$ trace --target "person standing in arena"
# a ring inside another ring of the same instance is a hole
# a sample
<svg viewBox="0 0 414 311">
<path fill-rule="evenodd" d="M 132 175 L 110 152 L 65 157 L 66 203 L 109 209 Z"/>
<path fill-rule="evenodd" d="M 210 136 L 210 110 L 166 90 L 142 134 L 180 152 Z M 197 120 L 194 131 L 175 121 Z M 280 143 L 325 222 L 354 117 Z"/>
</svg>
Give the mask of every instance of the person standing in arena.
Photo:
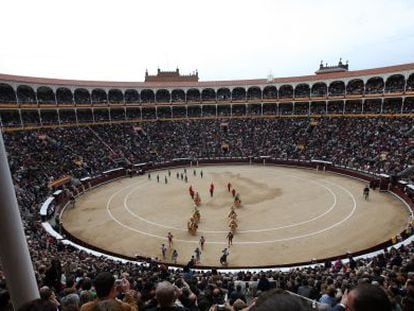
<svg viewBox="0 0 414 311">
<path fill-rule="evenodd" d="M 176 249 L 174 249 L 172 253 L 172 255 L 171 259 L 174 264 L 175 264 L 177 263 L 178 253 Z"/>
<path fill-rule="evenodd" d="M 170 249 L 173 245 L 173 236 L 171 232 L 168 232 L 167 237 Z"/>
<path fill-rule="evenodd" d="M 229 252 L 227 248 L 226 248 L 222 250 L 222 254 L 220 258 L 220 264 L 225 265 L 227 265 L 227 258 L 229 254 Z"/>
<path fill-rule="evenodd" d="M 162 243 L 161 247 L 162 257 L 164 261 L 166 259 L 166 255 L 167 249 L 164 243 L 163 245 Z"/>
<path fill-rule="evenodd" d="M 232 244 L 233 239 L 234 235 L 233 232 L 229 231 L 229 232 L 226 237 L 226 238 L 228 242 L 228 246 L 229 248 Z"/>
<path fill-rule="evenodd" d="M 229 181 L 227 185 L 228 192 L 232 191 L 231 190 L 232 185 L 231 184 Z"/>
<path fill-rule="evenodd" d="M 199 242 L 201 250 L 204 250 L 204 245 L 206 240 L 205 240 L 204 236 L 201 236 Z"/>
<path fill-rule="evenodd" d="M 365 186 L 364 190 L 363 191 L 363 195 L 365 200 L 368 200 L 369 198 L 369 193 L 370 191 L 368 186 Z"/>
<path fill-rule="evenodd" d="M 214 185 L 212 182 L 210 185 L 209 193 L 210 191 L 210 196 L 213 197 L 214 193 Z"/>
<path fill-rule="evenodd" d="M 196 264 L 199 264 L 200 262 L 201 254 L 201 250 L 197 247 L 194 252 L 195 254 L 195 258 Z"/>
</svg>

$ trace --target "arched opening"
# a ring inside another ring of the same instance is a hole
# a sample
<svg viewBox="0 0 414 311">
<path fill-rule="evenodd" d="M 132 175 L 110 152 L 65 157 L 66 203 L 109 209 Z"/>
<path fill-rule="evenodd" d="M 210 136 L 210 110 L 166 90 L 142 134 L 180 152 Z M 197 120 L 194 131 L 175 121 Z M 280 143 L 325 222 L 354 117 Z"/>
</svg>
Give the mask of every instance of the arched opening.
<svg viewBox="0 0 414 311">
<path fill-rule="evenodd" d="M 245 89 L 240 87 L 237 87 L 233 89 L 232 94 L 232 100 L 235 101 L 246 100 L 246 91 Z"/>
<path fill-rule="evenodd" d="M 327 86 L 326 84 L 322 82 L 318 82 L 313 85 L 311 91 L 311 96 L 314 97 L 325 97 L 327 94 Z"/>
<path fill-rule="evenodd" d="M 185 118 L 186 116 L 186 108 L 182 106 L 173 106 L 172 110 L 173 118 Z"/>
<path fill-rule="evenodd" d="M 294 106 L 294 114 L 297 115 L 308 115 L 309 113 L 309 102 L 296 102 Z"/>
<path fill-rule="evenodd" d="M 382 94 L 383 92 L 384 86 L 384 82 L 382 78 L 380 77 L 373 77 L 368 80 L 365 87 L 365 94 Z"/>
<path fill-rule="evenodd" d="M 218 105 L 217 110 L 218 116 L 230 116 L 231 114 L 231 110 L 230 105 Z"/>
<path fill-rule="evenodd" d="M 310 88 L 308 84 L 301 83 L 303 84 L 298 84 L 295 88 L 295 98 L 311 97 L 310 96 Z"/>
<path fill-rule="evenodd" d="M 248 115 L 255 116 L 261 115 L 262 110 L 261 107 L 262 107 L 261 104 L 249 104 L 247 108 L 248 114 Z"/>
<path fill-rule="evenodd" d="M 125 120 L 125 110 L 122 108 L 111 108 L 110 111 L 110 116 L 112 121 L 120 121 Z"/>
<path fill-rule="evenodd" d="M 58 104 L 67 105 L 71 104 L 71 106 L 74 102 L 73 94 L 71 90 L 67 88 L 63 87 L 61 87 L 56 90 L 56 99 Z"/>
<path fill-rule="evenodd" d="M 33 105 L 37 104 L 36 101 L 36 96 L 34 91 L 33 88 L 27 85 L 19 85 L 17 89 L 17 94 L 19 103 L 24 104 L 33 104 Z"/>
<path fill-rule="evenodd" d="M 326 103 L 322 101 L 319 101 L 315 102 L 311 102 L 311 114 L 315 114 L 322 115 L 326 114 Z"/>
<path fill-rule="evenodd" d="M 45 125 L 49 125 L 58 124 L 58 114 L 56 109 L 52 110 L 47 110 L 41 109 L 43 110 L 40 110 L 42 124 Z"/>
<path fill-rule="evenodd" d="M 155 120 L 156 118 L 155 108 L 153 107 L 143 107 L 142 110 L 142 118 L 148 120 Z"/>
<path fill-rule="evenodd" d="M 93 122 L 93 118 L 92 109 L 79 109 L 77 110 L 78 122 L 81 123 L 88 123 Z M 76 95 L 76 91 L 75 89 L 75 93 Z"/>
<path fill-rule="evenodd" d="M 141 109 L 139 108 L 126 108 L 126 116 L 128 120 L 137 120 L 141 119 Z"/>
<path fill-rule="evenodd" d="M 215 101 L 216 99 L 216 94 L 214 90 L 210 88 L 206 88 L 208 89 L 204 89 L 203 88 L 201 98 L 202 96 L 202 101 Z"/>
<path fill-rule="evenodd" d="M 414 92 L 414 73 L 410 75 L 407 81 L 406 91 L 412 92 L 413 90 Z"/>
<path fill-rule="evenodd" d="M 274 86 L 266 86 L 263 91 L 263 98 L 266 99 L 277 99 L 278 91 L 277 93 L 277 88 Z"/>
<path fill-rule="evenodd" d="M 344 101 L 331 101 L 329 102 L 328 103 L 328 113 L 331 114 L 343 114 L 344 108 Z"/>
<path fill-rule="evenodd" d="M 135 104 L 139 103 L 139 94 L 137 90 L 133 89 L 127 89 L 124 94 L 125 103 L 128 104 Z"/>
<path fill-rule="evenodd" d="M 60 109 L 59 111 L 59 115 L 61 123 L 64 124 L 71 124 L 76 123 L 76 114 L 74 109 Z"/>
<path fill-rule="evenodd" d="M 170 106 L 159 106 L 161 107 L 157 107 L 157 115 L 158 119 L 171 119 L 172 111 Z"/>
<path fill-rule="evenodd" d="M 205 117 L 215 117 L 217 113 L 217 106 L 215 105 L 203 105 L 201 106 L 202 112 L 202 116 Z"/>
<path fill-rule="evenodd" d="M 348 114 L 361 114 L 362 112 L 362 101 L 360 100 L 349 100 L 345 102 L 345 113 Z"/>
<path fill-rule="evenodd" d="M 279 114 L 282 115 L 292 115 L 294 113 L 293 108 L 293 103 L 289 102 L 287 103 L 281 103 L 279 106 Z"/>
<path fill-rule="evenodd" d="M 174 102 L 185 102 L 185 93 L 184 91 L 180 89 L 175 89 L 177 90 L 173 90 L 171 94 L 173 103 Z"/>
<path fill-rule="evenodd" d="M 20 117 L 18 110 L 14 109 L 12 110 L 0 110 L 0 115 L 2 122 L 3 126 L 10 127 L 19 127 L 21 126 Z"/>
<path fill-rule="evenodd" d="M 217 114 L 217 106 L 215 105 L 205 105 L 201 106 L 201 115 L 204 117 L 215 117 Z"/>
<path fill-rule="evenodd" d="M 293 98 L 293 87 L 290 85 L 282 85 L 279 89 L 279 97 L 280 99 Z"/>
<path fill-rule="evenodd" d="M 236 105 L 232 105 L 232 115 L 235 116 L 245 116 L 246 114 L 246 105 L 242 104 L 234 104 Z"/>
<path fill-rule="evenodd" d="M 108 104 L 107 99 L 107 95 L 105 90 L 101 89 L 93 89 L 91 95 L 92 104 L 97 104 L 99 105 Z"/>
<path fill-rule="evenodd" d="M 405 83 L 405 79 L 403 75 L 399 74 L 398 74 L 388 77 L 388 79 L 386 81 L 385 87 L 385 91 L 389 93 L 403 92 L 404 90 Z"/>
<path fill-rule="evenodd" d="M 200 95 L 200 91 L 197 89 L 189 89 L 187 92 L 187 101 L 196 102 L 200 102 L 201 98 Z"/>
<path fill-rule="evenodd" d="M 118 89 L 110 89 L 108 92 L 108 99 L 110 104 L 123 104 L 124 100 L 124 97 L 122 91 Z"/>
<path fill-rule="evenodd" d="M 329 96 L 344 96 L 345 94 L 345 83 L 342 81 L 333 81 L 329 86 Z"/>
<path fill-rule="evenodd" d="M 383 108 L 382 112 L 384 113 L 393 114 L 401 113 L 402 103 L 402 98 L 390 98 L 388 99 L 384 99 Z"/>
<path fill-rule="evenodd" d="M 369 100 L 365 100 L 363 108 L 364 110 L 364 114 L 379 114 L 381 111 L 381 100 L 377 99 L 367 99 Z"/>
<path fill-rule="evenodd" d="M 100 108 L 102 109 L 95 109 L 93 110 L 95 121 L 96 122 L 104 122 L 109 121 L 109 109 L 104 109 Z"/>
<path fill-rule="evenodd" d="M 355 79 L 350 81 L 349 81 L 346 88 L 347 95 L 363 95 L 364 91 L 364 84 L 363 80 L 359 79 Z"/>
<path fill-rule="evenodd" d="M 38 110 L 27 110 L 23 109 L 22 111 L 21 109 L 21 114 L 24 127 L 25 126 L 39 125 L 40 123 L 40 118 Z"/>
<path fill-rule="evenodd" d="M 161 89 L 156 92 L 156 102 L 159 103 L 169 103 L 170 101 L 170 92 L 168 90 L 164 89 Z"/>
<path fill-rule="evenodd" d="M 140 96 L 141 94 L 141 99 L 142 103 L 154 103 L 155 99 L 155 95 L 153 91 L 149 89 L 144 89 L 143 91 L 142 89 Z"/>
<path fill-rule="evenodd" d="M 75 90 L 74 95 L 75 102 L 78 106 L 78 104 L 84 105 L 86 104 L 90 104 L 90 94 L 88 90 L 86 89 L 81 88 Z"/>
<path fill-rule="evenodd" d="M 263 114 L 266 115 L 278 115 L 278 105 L 275 103 L 264 103 L 263 106 Z"/>
<path fill-rule="evenodd" d="M 199 105 L 195 106 L 188 106 L 188 117 L 201 117 L 201 106 Z"/>
<path fill-rule="evenodd" d="M 403 109 L 403 113 L 414 113 L 414 97 L 410 97 L 405 99 Z"/>
<path fill-rule="evenodd" d="M 260 88 L 258 87 L 250 87 L 247 92 L 247 99 L 250 100 L 261 100 L 262 93 Z"/>
<path fill-rule="evenodd" d="M 217 100 L 220 101 L 229 101 L 231 98 L 231 93 L 229 89 L 227 88 L 220 88 L 217 92 Z"/>
<path fill-rule="evenodd" d="M 0 83 L 0 103 L 16 103 L 16 95 L 14 90 L 10 85 L 2 83 Z"/>
<path fill-rule="evenodd" d="M 55 95 L 53 91 L 50 87 L 42 86 L 37 89 L 37 95 L 38 103 L 41 104 L 49 104 L 47 105 L 55 104 Z"/>
</svg>

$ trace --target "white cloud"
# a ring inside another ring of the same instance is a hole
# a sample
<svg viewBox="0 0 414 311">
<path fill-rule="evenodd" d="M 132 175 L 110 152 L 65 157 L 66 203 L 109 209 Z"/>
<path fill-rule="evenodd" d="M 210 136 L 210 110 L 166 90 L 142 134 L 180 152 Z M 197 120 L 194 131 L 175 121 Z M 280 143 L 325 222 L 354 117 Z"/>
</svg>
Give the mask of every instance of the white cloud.
<svg viewBox="0 0 414 311">
<path fill-rule="evenodd" d="M 163 69 L 173 69 L 177 66 L 185 73 L 198 69 L 202 80 L 264 78 L 271 70 L 275 76 L 287 76 L 312 73 L 318 66 L 320 59 L 334 64 L 341 57 L 350 61 L 351 68 L 358 69 L 408 62 L 413 62 L 414 34 L 414 3 L 408 0 L 332 1 L 323 0 L 305 1 L 274 1 L 268 0 L 246 1 L 205 1 L 193 0 L 163 1 L 159 0 L 145 1 L 122 0 L 118 1 L 41 1 L 5 1 L 2 5 L 2 16 L 0 26 L 3 30 L 0 45 L 0 72 L 14 74 L 81 79 L 142 81 L 146 67 L 153 73 L 159 67 Z"/>
</svg>

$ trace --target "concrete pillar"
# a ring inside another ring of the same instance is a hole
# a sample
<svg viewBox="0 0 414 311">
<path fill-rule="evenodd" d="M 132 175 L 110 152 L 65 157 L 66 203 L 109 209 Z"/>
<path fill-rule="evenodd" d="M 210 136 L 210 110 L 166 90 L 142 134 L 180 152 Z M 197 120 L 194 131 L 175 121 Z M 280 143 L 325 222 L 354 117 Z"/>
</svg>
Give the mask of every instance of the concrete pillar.
<svg viewBox="0 0 414 311">
<path fill-rule="evenodd" d="M 5 148 L 2 135 L 0 133 L 0 196 L 2 202 L 0 208 L 0 262 L 7 280 L 8 287 L 13 304 L 16 310 L 25 303 L 33 300 L 39 298 L 39 295 L 34 272 L 24 232 L 11 175 L 7 160 Z"/>
</svg>

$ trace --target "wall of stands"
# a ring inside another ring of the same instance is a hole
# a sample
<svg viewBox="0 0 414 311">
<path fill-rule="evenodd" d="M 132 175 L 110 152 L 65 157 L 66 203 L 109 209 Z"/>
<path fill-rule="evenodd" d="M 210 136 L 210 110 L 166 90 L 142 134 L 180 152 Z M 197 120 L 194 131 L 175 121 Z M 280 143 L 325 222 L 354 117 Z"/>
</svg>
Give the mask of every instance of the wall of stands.
<svg viewBox="0 0 414 311">
<path fill-rule="evenodd" d="M 407 191 L 407 187 L 399 183 L 395 183 L 390 180 L 390 176 L 384 175 L 375 175 L 359 170 L 355 170 L 344 167 L 339 167 L 324 161 L 309 161 L 278 159 L 267 157 L 251 158 L 253 157 L 246 157 L 244 158 L 221 158 L 185 159 L 175 159 L 169 162 L 157 163 L 148 162 L 134 165 L 127 169 L 123 168 L 105 172 L 98 176 L 81 180 L 83 184 L 78 187 L 80 195 L 84 192 L 119 178 L 141 174 L 150 171 L 176 167 L 205 165 L 236 164 L 244 165 L 249 164 L 275 165 L 280 166 L 296 167 L 306 169 L 319 169 L 363 180 L 380 189 L 380 190 L 389 191 L 404 202 L 409 210 L 411 216 L 410 222 L 413 222 L 414 204 L 414 196 Z M 131 257 L 105 250 L 78 239 L 65 229 L 63 223 L 60 227 L 60 233 L 66 239 L 70 241 L 72 246 L 108 255 L 112 258 L 117 258 L 130 261 L 148 262 L 149 258 L 139 256 L 137 257 Z M 405 230 L 399 234 L 400 240 L 393 237 L 379 244 L 352 254 L 355 257 L 366 255 L 396 244 L 402 240 L 412 239 L 410 232 Z M 327 261 L 335 261 L 338 257 L 344 259 L 348 257 L 348 254 L 338 254 L 337 256 L 319 259 L 317 261 L 297 262 L 293 262 L 289 264 L 277 266 L 266 266 L 260 267 L 265 269 L 278 268 L 284 268 L 311 265 L 317 263 L 323 263 Z M 213 268 L 224 269 L 220 266 L 200 266 L 199 269 L 209 269 Z M 251 267 L 245 266 L 231 267 L 231 269 L 251 269 Z M 68 200 L 60 198 L 61 206 L 67 206 Z M 60 236 L 55 232 L 50 233 L 55 236 Z"/>
</svg>

